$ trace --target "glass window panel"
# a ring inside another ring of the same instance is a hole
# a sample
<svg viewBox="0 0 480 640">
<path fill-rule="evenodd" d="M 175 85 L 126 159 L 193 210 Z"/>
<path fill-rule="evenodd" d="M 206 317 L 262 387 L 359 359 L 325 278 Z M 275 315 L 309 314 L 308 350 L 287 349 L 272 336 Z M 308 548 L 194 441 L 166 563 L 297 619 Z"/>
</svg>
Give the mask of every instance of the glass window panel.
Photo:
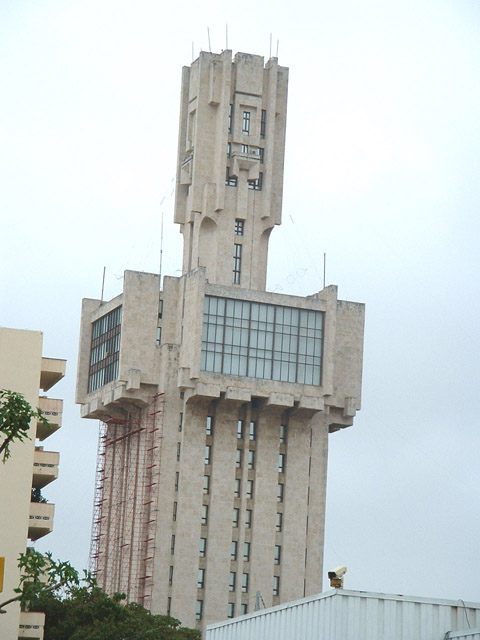
<svg viewBox="0 0 480 640">
<path fill-rule="evenodd" d="M 234 299 L 215 298 L 214 296 L 206 296 L 203 336 L 201 362 L 202 370 L 235 375 L 320 385 L 321 379 L 322 336 L 323 312 L 305 310 Z M 102 374 L 108 380 L 115 374 L 117 363 Z M 92 363 L 99 357 L 92 350 Z M 304 364 L 316 369 L 306 370 Z M 118 338 L 114 336 L 115 344 L 119 343 Z"/>
</svg>

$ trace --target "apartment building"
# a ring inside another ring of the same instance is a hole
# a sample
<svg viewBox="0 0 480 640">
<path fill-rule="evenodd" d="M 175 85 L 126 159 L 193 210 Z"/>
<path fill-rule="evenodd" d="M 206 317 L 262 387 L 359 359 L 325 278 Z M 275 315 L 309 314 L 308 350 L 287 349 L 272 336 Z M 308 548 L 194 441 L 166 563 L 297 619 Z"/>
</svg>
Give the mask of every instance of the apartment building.
<svg viewBox="0 0 480 640">
<path fill-rule="evenodd" d="M 63 401 L 43 395 L 65 376 L 66 360 L 42 357 L 42 332 L 0 328 L 0 388 L 22 393 L 31 406 L 41 408 L 52 427 L 48 429 L 41 423 L 31 423 L 29 439 L 12 444 L 10 458 L 4 463 L 0 463 L 0 503 L 2 510 L 0 521 L 0 555 L 5 557 L 5 574 L 1 599 L 5 600 L 15 595 L 13 591 L 19 583 L 18 557 L 34 542 L 52 531 L 54 518 L 55 504 L 32 501 L 32 489 L 41 490 L 58 477 L 59 453 L 47 450 L 42 442 L 62 426 Z M 39 640 L 43 639 L 44 613 L 22 612 L 16 602 L 5 607 L 6 613 L 0 616 L 0 638 L 25 638 Z"/>
<path fill-rule="evenodd" d="M 125 271 L 122 294 L 109 301 L 83 300 L 76 395 L 83 417 L 101 420 L 91 556 L 91 567 L 108 593 L 119 591 L 157 613 L 170 613 L 186 625 L 204 629 L 206 624 L 254 611 L 256 601 L 272 606 L 321 591 L 328 442 L 328 434 L 351 425 L 360 406 L 363 347 L 364 304 L 339 300 L 334 285 L 306 297 L 266 292 L 268 241 L 273 228 L 281 222 L 288 73 L 275 59 L 228 51 L 217 54 L 203 52 L 182 75 L 175 215 L 184 239 L 182 276 L 160 278 L 158 274 Z"/>
</svg>

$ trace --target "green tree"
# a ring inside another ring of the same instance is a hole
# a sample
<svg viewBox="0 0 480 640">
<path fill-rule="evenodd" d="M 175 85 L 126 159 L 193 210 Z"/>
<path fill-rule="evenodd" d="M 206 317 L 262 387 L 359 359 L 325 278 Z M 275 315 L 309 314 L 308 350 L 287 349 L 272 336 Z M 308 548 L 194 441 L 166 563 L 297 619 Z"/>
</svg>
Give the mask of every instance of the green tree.
<svg viewBox="0 0 480 640">
<path fill-rule="evenodd" d="M 24 396 L 20 393 L 4 389 L 0 389 L 0 436 L 4 436 L 0 444 L 0 455 L 4 464 L 10 456 L 10 445 L 16 441 L 22 442 L 29 437 L 28 433 L 31 421 L 34 418 L 42 422 L 46 426 L 50 425 L 39 409 L 33 409 L 31 405 L 25 400 Z"/>
<path fill-rule="evenodd" d="M 53 560 L 51 554 L 44 555 L 34 551 L 20 556 L 19 565 L 22 575 L 20 585 L 15 591 L 17 595 L 0 604 L 0 613 L 6 613 L 2 608 L 14 601 L 19 601 L 24 610 L 45 612 L 45 625 L 44 640 L 200 640 L 200 631 L 181 627 L 179 621 L 169 616 L 153 615 L 137 603 L 121 604 L 125 596 L 117 594 L 112 598 L 100 589 L 91 575 L 85 572 L 84 579 L 80 580 L 77 571 L 68 563 Z"/>
</svg>

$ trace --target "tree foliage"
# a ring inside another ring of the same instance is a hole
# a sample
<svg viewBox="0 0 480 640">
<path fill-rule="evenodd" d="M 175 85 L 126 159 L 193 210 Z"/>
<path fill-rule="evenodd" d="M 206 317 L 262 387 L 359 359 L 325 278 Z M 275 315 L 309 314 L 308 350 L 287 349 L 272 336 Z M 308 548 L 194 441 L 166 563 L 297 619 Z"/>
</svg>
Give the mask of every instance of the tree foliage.
<svg viewBox="0 0 480 640">
<path fill-rule="evenodd" d="M 26 439 L 30 438 L 28 434 L 30 427 L 31 420 L 35 418 L 40 421 L 46 426 L 50 426 L 40 409 L 33 409 L 31 405 L 25 400 L 24 396 L 20 393 L 4 389 L 0 389 L 0 436 L 4 437 L 0 443 L 0 452 L 3 464 L 10 456 L 10 446 L 14 441 L 22 442 Z"/>
<path fill-rule="evenodd" d="M 199 640 L 201 635 L 198 631 L 181 627 L 179 621 L 169 616 L 153 615 L 137 603 L 120 604 L 124 596 L 118 594 L 111 598 L 96 585 L 76 588 L 63 600 L 48 592 L 41 593 L 32 608 L 46 613 L 44 640 Z"/>
<path fill-rule="evenodd" d="M 90 574 L 85 572 L 84 579 L 80 580 L 78 573 L 68 562 L 55 561 L 50 554 L 43 555 L 35 551 L 20 556 L 19 565 L 21 572 L 20 586 L 15 590 L 17 595 L 0 604 L 0 610 L 11 602 L 19 601 L 23 610 L 45 612 L 45 623 L 44 640 L 201 640 L 199 631 L 182 627 L 179 621 L 169 616 L 153 615 L 137 603 L 121 604 L 125 596 L 118 593 L 112 598 L 100 589 Z"/>
</svg>

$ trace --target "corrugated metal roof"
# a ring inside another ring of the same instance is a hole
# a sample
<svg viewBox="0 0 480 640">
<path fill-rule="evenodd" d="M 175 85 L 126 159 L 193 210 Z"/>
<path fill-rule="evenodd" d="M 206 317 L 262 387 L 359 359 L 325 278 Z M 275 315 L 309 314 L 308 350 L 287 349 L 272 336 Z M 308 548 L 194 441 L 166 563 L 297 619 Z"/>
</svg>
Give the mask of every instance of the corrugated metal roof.
<svg viewBox="0 0 480 640">
<path fill-rule="evenodd" d="M 480 603 L 473 603 L 398 595 L 343 590 L 337 589 L 213 625 L 207 627 L 205 640 L 444 640 L 446 631 L 454 632 L 480 626 Z M 480 640 L 473 636 L 467 640 Z"/>
<path fill-rule="evenodd" d="M 462 631 L 454 632 L 449 633 L 447 637 L 448 640 L 452 639 L 459 640 L 480 640 L 480 626 L 475 628 Z"/>
</svg>

